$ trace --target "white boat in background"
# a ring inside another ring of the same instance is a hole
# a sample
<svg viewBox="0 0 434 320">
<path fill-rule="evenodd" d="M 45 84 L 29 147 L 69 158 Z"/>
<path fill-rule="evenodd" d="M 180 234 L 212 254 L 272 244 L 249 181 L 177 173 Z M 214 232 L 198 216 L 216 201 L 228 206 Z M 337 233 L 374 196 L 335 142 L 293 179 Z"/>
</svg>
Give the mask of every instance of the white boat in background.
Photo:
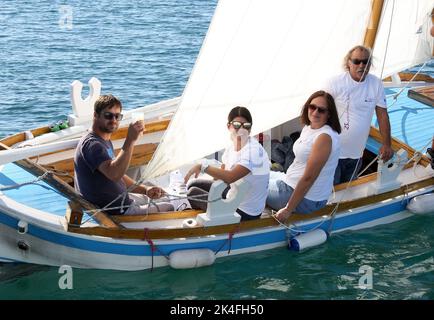
<svg viewBox="0 0 434 320">
<path fill-rule="evenodd" d="M 370 227 L 395 221 L 412 216 L 405 206 L 412 198 L 434 192 L 434 175 L 426 156 L 394 138 L 392 146 L 398 156 L 392 164 L 378 164 L 378 172 L 363 176 L 349 184 L 338 185 L 326 208 L 308 215 L 292 215 L 287 226 L 278 224 L 267 207 L 260 220 L 240 222 L 235 210 L 242 199 L 244 183 L 236 183 L 237 194 L 227 201 L 210 201 L 207 212 L 188 210 L 139 216 L 110 216 L 83 199 L 73 189 L 73 152 L 78 139 L 87 132 L 92 120 L 92 105 L 101 88 L 98 79 L 89 80 L 90 94 L 86 100 L 81 99 L 82 83 L 72 83 L 73 115 L 69 118 L 70 128 L 51 133 L 49 127 L 26 131 L 0 140 L 0 193 L 0 260 L 58 266 L 127 270 L 137 270 L 170 265 L 176 268 L 196 267 L 213 263 L 215 258 L 287 246 L 289 241 L 300 248 L 324 242 L 327 234 Z M 113 135 L 115 149 L 120 149 L 125 138 L 127 125 L 139 111 L 145 115 L 145 131 L 135 149 L 130 172 L 135 179 L 152 181 L 167 187 L 168 193 L 176 193 L 169 180 L 172 170 L 183 170 L 196 160 L 213 156 L 225 146 L 227 112 L 235 105 L 246 105 L 252 113 L 254 121 L 253 134 L 264 137 L 264 145 L 300 129 L 298 118 L 302 104 L 310 94 L 320 88 L 326 79 L 341 71 L 342 59 L 349 48 L 361 43 L 374 48 L 374 73 L 383 79 L 390 76 L 396 81 L 398 72 L 425 62 L 432 58 L 433 42 L 430 34 L 433 0 L 361 0 L 354 2 L 343 0 L 324 1 L 316 0 L 304 1 L 220 0 L 198 58 L 182 97 L 127 111 L 119 131 Z M 225 183 L 217 180 L 210 191 L 209 200 L 219 199 Z M 382 140 L 377 129 L 371 128 L 370 141 L 377 144 Z"/>
</svg>

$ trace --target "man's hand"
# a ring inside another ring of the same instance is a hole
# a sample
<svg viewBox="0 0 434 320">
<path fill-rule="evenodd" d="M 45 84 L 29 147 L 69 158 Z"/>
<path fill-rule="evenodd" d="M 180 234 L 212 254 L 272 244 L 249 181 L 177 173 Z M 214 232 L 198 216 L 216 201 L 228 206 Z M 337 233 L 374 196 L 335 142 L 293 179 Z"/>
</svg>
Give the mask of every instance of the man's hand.
<svg viewBox="0 0 434 320">
<path fill-rule="evenodd" d="M 193 174 L 194 174 L 195 178 L 197 178 L 201 171 L 201 164 L 197 164 L 191 168 L 186 175 L 184 179 L 184 182 L 186 185 L 188 181 Z"/>
<path fill-rule="evenodd" d="M 130 142 L 134 142 L 137 140 L 144 130 L 144 125 L 143 121 L 139 120 L 134 123 L 132 123 L 129 125 L 126 139 L 132 141 Z"/>
<path fill-rule="evenodd" d="M 157 199 L 162 197 L 165 193 L 165 191 L 159 187 L 153 186 L 154 187 L 149 187 L 146 192 L 146 194 L 149 198 L 153 199 Z"/>
<path fill-rule="evenodd" d="M 394 153 L 393 149 L 390 146 L 386 145 L 382 145 L 380 149 L 380 158 L 385 162 L 386 162 L 392 158 Z"/>
</svg>

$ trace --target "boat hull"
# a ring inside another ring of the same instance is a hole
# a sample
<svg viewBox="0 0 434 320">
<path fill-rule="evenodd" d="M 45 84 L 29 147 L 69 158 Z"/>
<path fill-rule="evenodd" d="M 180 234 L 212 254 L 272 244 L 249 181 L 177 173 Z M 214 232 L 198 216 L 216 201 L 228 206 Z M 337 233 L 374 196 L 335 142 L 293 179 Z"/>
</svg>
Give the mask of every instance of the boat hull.
<svg viewBox="0 0 434 320">
<path fill-rule="evenodd" d="M 19 214 L 0 212 L 0 260 L 7 262 L 20 262 L 55 266 L 68 265 L 75 268 L 87 268 L 125 270 L 141 270 L 169 265 L 169 254 L 178 250 L 201 249 L 210 249 L 215 253 L 217 258 L 272 249 L 287 246 L 289 234 L 298 231 L 306 231 L 318 228 L 335 233 L 351 230 L 356 230 L 393 222 L 413 216 L 405 208 L 409 197 L 400 196 L 385 202 L 339 213 L 333 218 L 318 218 L 301 222 L 292 227 L 292 232 L 281 226 L 274 226 L 236 233 L 232 237 L 228 234 L 223 234 L 200 237 L 160 240 L 152 240 L 153 250 L 149 241 L 144 234 L 144 240 L 125 240 L 71 233 L 66 231 L 62 228 L 48 227 L 36 222 L 29 223 L 27 232 L 23 234 L 18 233 Z M 431 191 L 425 189 L 418 192 L 414 192 L 411 197 Z"/>
</svg>

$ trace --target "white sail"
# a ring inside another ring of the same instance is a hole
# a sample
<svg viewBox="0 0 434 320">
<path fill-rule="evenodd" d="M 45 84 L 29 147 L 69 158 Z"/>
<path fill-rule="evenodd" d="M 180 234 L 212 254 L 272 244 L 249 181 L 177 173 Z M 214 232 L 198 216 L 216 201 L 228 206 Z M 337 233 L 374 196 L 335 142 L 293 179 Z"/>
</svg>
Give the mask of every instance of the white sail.
<svg viewBox="0 0 434 320">
<path fill-rule="evenodd" d="M 246 106 L 251 112 L 253 117 L 253 134 L 264 131 L 298 116 L 302 105 L 309 95 L 320 88 L 326 79 L 342 71 L 343 57 L 352 46 L 362 43 L 370 16 L 371 0 L 350 1 L 346 0 L 325 1 L 321 0 L 220 0 L 200 53 L 183 95 L 179 108 L 145 173 L 146 178 L 155 177 L 221 149 L 226 145 L 228 133 L 226 125 L 228 112 L 236 105 Z"/>
<path fill-rule="evenodd" d="M 374 65 L 372 72 L 378 76 L 384 78 L 414 66 L 425 62 L 431 59 L 433 50 L 433 39 L 430 33 L 432 23 L 431 14 L 434 4 L 434 0 L 384 0 L 382 15 L 380 22 L 374 47 Z"/>
</svg>

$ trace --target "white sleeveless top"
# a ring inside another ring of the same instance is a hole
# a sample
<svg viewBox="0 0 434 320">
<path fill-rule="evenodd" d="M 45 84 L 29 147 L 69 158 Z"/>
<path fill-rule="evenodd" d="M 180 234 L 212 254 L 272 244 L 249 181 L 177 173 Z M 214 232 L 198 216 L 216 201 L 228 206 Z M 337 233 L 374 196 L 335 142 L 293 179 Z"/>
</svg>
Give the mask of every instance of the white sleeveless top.
<svg viewBox="0 0 434 320">
<path fill-rule="evenodd" d="M 293 149 L 295 156 L 294 161 L 288 169 L 286 175 L 285 183 L 294 189 L 304 173 L 308 159 L 311 153 L 312 147 L 317 137 L 321 134 L 326 134 L 330 136 L 332 140 L 332 149 L 329 157 L 316 180 L 306 194 L 305 198 L 314 201 L 323 201 L 328 199 L 332 191 L 335 171 L 337 166 L 340 154 L 340 138 L 338 133 L 333 130 L 330 126 L 326 125 L 318 129 L 313 129 L 309 126 L 304 127 L 298 140 L 294 144 Z"/>
</svg>

